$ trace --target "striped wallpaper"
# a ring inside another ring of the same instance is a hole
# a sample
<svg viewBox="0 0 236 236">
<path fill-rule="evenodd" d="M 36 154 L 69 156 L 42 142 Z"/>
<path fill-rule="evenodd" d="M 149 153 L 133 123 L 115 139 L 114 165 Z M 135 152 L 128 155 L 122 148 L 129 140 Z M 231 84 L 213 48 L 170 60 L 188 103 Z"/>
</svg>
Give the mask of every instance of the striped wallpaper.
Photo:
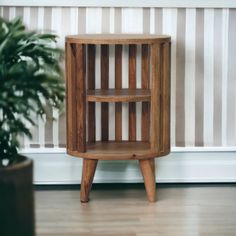
<svg viewBox="0 0 236 236">
<path fill-rule="evenodd" d="M 236 9 L 159 8 L 113 8 L 39 7 L 0 7 L 0 13 L 4 18 L 11 19 L 21 15 L 28 28 L 56 32 L 59 36 L 59 45 L 64 48 L 64 37 L 69 34 L 88 33 L 134 33 L 169 34 L 172 38 L 171 67 L 171 134 L 173 147 L 215 146 L 219 147 L 236 146 L 236 95 L 235 91 L 236 85 Z M 22 139 L 22 147 L 65 147 L 65 113 L 59 116 L 57 111 L 48 108 L 54 115 L 59 117 L 58 121 L 46 121 L 38 120 L 38 127 L 32 128 L 34 140 Z M 127 73 L 128 65 L 126 56 L 123 60 L 123 84 L 128 86 Z M 110 49 L 110 75 L 114 74 L 114 48 Z M 110 139 L 114 137 L 114 117 L 111 116 L 109 133 Z M 128 113 L 127 104 L 123 104 L 123 119 L 127 121 Z M 123 138 L 127 139 L 127 122 L 123 122 Z M 137 113 L 137 134 L 140 138 L 140 117 Z M 114 114 L 114 104 L 110 104 L 109 110 L 110 114 Z M 96 64 L 99 64 L 99 57 L 100 49 L 97 48 Z M 100 136 L 99 119 L 97 120 L 97 135 Z M 140 63 L 140 48 L 137 57 L 137 63 Z M 97 104 L 97 117 L 99 117 L 99 108 L 100 104 Z M 110 80 L 110 87 L 114 86 L 114 80 Z M 100 68 L 96 67 L 98 78 Z M 122 53 L 127 54 L 127 47 Z M 138 113 L 140 108 L 140 103 L 137 108 Z M 96 87 L 100 86 L 98 81 Z"/>
</svg>

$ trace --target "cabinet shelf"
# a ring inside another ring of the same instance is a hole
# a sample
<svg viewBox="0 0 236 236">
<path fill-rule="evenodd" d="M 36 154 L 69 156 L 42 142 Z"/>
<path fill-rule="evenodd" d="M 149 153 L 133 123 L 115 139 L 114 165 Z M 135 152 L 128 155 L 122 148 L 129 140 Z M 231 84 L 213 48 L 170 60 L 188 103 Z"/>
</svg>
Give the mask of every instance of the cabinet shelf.
<svg viewBox="0 0 236 236">
<path fill-rule="evenodd" d="M 120 160 L 139 159 L 143 159 L 152 158 L 158 155 L 156 154 L 158 153 L 153 153 L 150 148 L 150 144 L 149 142 L 137 141 L 122 141 L 118 142 L 114 141 L 109 141 L 105 142 L 97 141 L 98 142 L 91 143 L 87 143 L 86 148 L 87 146 L 87 148 L 86 152 L 81 152 L 68 150 L 68 153 L 74 156 L 76 156 L 86 158 L 102 160 Z"/>
<path fill-rule="evenodd" d="M 92 102 L 135 102 L 150 101 L 151 95 L 150 90 L 148 89 L 111 89 L 105 90 L 101 89 L 97 89 L 95 90 L 88 90 L 87 93 L 87 101 Z"/>
</svg>

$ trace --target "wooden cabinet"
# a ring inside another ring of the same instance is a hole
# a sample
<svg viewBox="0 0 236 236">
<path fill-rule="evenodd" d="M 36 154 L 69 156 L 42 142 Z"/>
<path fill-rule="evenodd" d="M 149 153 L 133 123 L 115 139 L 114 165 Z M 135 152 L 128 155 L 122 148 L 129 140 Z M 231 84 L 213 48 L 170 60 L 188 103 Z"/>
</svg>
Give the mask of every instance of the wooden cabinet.
<svg viewBox="0 0 236 236">
<path fill-rule="evenodd" d="M 89 198 L 89 194 L 98 160 L 138 160 L 142 172 L 149 201 L 155 201 L 156 197 L 155 170 L 154 158 L 166 155 L 170 152 L 170 36 L 142 35 L 137 34 L 133 35 L 123 34 L 93 35 L 87 34 L 66 37 L 66 68 L 67 90 L 67 151 L 70 155 L 83 158 L 83 169 L 81 185 L 81 202 L 87 202 Z M 122 88 L 122 52 L 125 44 L 128 49 L 128 88 Z M 109 140 L 109 102 L 115 103 L 115 140 Z M 128 103 L 128 140 L 122 140 L 122 103 Z M 96 101 L 101 103 L 101 136 L 100 140 L 96 140 L 96 112 L 95 105 Z M 136 102 L 142 102 L 141 117 L 141 140 L 137 141 L 136 126 Z M 100 89 L 95 89 L 96 75 L 96 48 L 100 47 Z M 110 45 L 115 45 L 114 54 L 114 73 L 109 73 L 109 51 Z M 138 44 L 141 48 L 141 65 L 139 69 L 137 66 L 137 48 Z M 109 89 L 109 74 L 114 74 L 115 88 Z M 137 88 L 137 70 L 140 69 L 141 81 L 141 88 Z"/>
</svg>

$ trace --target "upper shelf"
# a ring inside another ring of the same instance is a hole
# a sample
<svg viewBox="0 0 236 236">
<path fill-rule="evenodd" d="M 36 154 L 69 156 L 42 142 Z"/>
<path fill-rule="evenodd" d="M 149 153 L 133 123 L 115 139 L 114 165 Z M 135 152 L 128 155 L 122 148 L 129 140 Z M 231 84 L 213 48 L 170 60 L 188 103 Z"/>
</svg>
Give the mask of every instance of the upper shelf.
<svg viewBox="0 0 236 236">
<path fill-rule="evenodd" d="M 71 35 L 66 37 L 66 41 L 70 43 L 89 44 L 149 44 L 161 42 L 169 42 L 170 40 L 170 36 L 166 35 L 137 34 L 81 34 L 79 35 Z"/>
<path fill-rule="evenodd" d="M 119 89 L 121 90 L 115 89 L 111 89 L 105 90 L 98 89 L 94 90 L 88 90 L 87 93 L 87 101 L 94 102 L 135 102 L 146 101 L 150 101 L 151 95 L 150 90 L 136 89 Z"/>
</svg>

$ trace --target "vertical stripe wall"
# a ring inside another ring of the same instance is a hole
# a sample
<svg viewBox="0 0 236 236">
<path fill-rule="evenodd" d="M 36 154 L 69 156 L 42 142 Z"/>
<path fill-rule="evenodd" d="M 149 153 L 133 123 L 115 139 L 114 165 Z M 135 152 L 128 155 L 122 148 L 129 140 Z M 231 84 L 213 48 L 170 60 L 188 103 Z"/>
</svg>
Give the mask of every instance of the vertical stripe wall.
<svg viewBox="0 0 236 236">
<path fill-rule="evenodd" d="M 210 147 L 215 146 L 219 147 L 236 146 L 236 29 L 236 9 L 157 8 L 103 8 L 49 7 L 0 7 L 0 15 L 6 19 L 12 19 L 17 16 L 21 16 L 29 29 L 52 31 L 59 35 L 58 45 L 64 47 L 64 35 L 83 33 L 136 33 L 169 34 L 172 38 L 171 65 L 171 125 L 172 147 L 187 147 L 203 146 Z M 65 114 L 60 114 L 48 107 L 49 111 L 58 117 L 57 121 L 48 120 L 44 121 L 38 119 L 38 127 L 32 127 L 33 139 L 29 141 L 26 137 L 21 140 L 22 146 L 26 148 L 55 147 L 65 147 Z M 122 138 L 127 140 L 128 110 L 127 103 L 122 105 Z M 123 85 L 128 87 L 127 70 L 128 72 L 127 48 L 124 46 L 122 63 L 123 73 Z M 109 53 L 111 59 L 109 63 L 110 71 L 110 88 L 114 87 L 114 47 L 111 47 Z M 114 139 L 114 116 L 109 121 L 109 137 Z M 100 48 L 96 47 L 96 66 L 100 64 Z M 140 138 L 140 118 L 137 114 L 137 138 Z M 97 139 L 100 139 L 100 120 L 97 118 Z M 109 113 L 114 115 L 114 104 L 109 104 Z M 100 117 L 100 104 L 96 104 L 97 117 Z M 138 48 L 137 64 L 140 65 L 140 48 Z M 140 84 L 140 75 L 137 70 L 137 85 Z M 97 66 L 96 70 L 98 78 L 101 69 Z M 140 111 L 140 104 L 137 104 L 137 111 Z M 100 87 L 99 78 L 96 87 Z"/>
</svg>

